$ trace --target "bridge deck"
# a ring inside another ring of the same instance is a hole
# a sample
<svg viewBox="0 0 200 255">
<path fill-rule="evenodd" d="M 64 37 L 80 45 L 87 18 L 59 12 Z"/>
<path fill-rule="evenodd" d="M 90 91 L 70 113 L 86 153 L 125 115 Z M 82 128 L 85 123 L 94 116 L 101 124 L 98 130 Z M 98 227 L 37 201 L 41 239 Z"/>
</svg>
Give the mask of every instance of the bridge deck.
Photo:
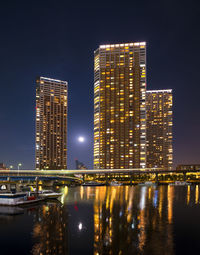
<svg viewBox="0 0 200 255">
<path fill-rule="evenodd" d="M 168 173 L 175 174 L 193 172 L 200 172 L 199 170 L 189 171 L 191 170 L 162 170 L 157 168 L 153 168 L 149 169 L 150 168 L 146 169 L 107 169 L 87 170 L 0 170 L 0 175 L 4 174 L 13 175 L 26 175 L 45 176 L 62 176 L 80 174 L 85 174 L 89 175 L 96 174 L 123 174 L 151 174 L 155 173 L 160 174 Z"/>
</svg>

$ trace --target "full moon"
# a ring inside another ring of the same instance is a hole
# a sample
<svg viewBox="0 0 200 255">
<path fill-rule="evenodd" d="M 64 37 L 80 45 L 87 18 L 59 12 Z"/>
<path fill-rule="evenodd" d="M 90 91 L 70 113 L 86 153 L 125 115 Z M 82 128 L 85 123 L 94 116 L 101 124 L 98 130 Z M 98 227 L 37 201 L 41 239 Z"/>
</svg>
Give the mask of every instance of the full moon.
<svg viewBox="0 0 200 255">
<path fill-rule="evenodd" d="M 82 143 L 83 141 L 84 143 L 85 138 L 81 136 L 79 138 L 78 136 L 78 141 Z"/>
</svg>

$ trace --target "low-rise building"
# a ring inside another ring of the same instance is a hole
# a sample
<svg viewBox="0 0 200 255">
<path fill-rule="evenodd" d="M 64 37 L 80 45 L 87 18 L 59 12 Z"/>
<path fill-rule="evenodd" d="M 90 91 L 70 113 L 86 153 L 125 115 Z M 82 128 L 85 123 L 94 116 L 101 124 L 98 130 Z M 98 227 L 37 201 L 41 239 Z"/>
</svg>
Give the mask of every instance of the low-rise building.
<svg viewBox="0 0 200 255">
<path fill-rule="evenodd" d="M 0 170 L 9 170 L 4 163 L 0 163 Z"/>
<path fill-rule="evenodd" d="M 179 164 L 181 165 L 177 165 L 176 169 L 177 171 L 180 170 L 194 171 L 198 171 L 199 170 L 200 172 L 200 164 L 187 164 L 183 165 L 185 164 Z"/>
</svg>

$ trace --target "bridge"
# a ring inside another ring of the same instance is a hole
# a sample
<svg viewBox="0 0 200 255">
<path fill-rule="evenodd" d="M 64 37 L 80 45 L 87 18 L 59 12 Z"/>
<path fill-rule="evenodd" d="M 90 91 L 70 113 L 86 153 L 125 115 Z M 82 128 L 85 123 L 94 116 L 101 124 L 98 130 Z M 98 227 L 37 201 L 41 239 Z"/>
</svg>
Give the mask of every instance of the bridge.
<svg viewBox="0 0 200 255">
<path fill-rule="evenodd" d="M 10 180 L 17 181 L 30 181 L 35 182 L 36 178 L 41 181 L 46 182 L 59 182 L 63 184 L 69 184 L 74 183 L 79 184 L 83 182 L 83 181 L 81 178 L 77 177 L 72 174 L 68 175 L 65 175 L 59 171 L 49 170 L 50 171 L 36 170 L 0 170 L 0 180 L 6 180 L 9 178 Z"/>
<path fill-rule="evenodd" d="M 74 182 L 79 184 L 85 181 L 95 180 L 108 183 L 113 180 L 121 181 L 125 183 L 129 183 L 134 184 L 146 181 L 161 182 L 159 183 L 178 181 L 193 181 L 200 182 L 200 171 L 198 170 L 193 171 L 187 170 L 165 170 L 157 168 L 136 168 L 134 169 L 106 169 L 84 170 L 0 170 L 0 179 L 8 178 L 8 177 L 12 178 L 16 180 L 22 180 L 35 179 L 36 177 L 40 180 L 65 181 L 72 183 Z"/>
</svg>

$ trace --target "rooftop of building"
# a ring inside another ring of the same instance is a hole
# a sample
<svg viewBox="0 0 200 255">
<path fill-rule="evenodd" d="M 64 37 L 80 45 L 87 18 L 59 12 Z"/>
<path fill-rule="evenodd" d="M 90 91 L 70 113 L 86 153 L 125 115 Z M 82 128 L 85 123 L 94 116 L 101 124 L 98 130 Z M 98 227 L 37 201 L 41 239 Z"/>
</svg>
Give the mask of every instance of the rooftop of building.
<svg viewBox="0 0 200 255">
<path fill-rule="evenodd" d="M 122 47 L 137 46 L 145 46 L 146 44 L 146 42 L 133 42 L 135 43 L 131 42 L 133 43 L 129 43 L 115 44 L 110 44 L 100 45 L 99 48 L 115 48 Z"/>
<path fill-rule="evenodd" d="M 68 82 L 67 81 L 57 80 L 59 79 L 54 79 L 46 77 L 40 76 L 39 79 L 45 81 L 52 82 L 61 83 L 68 84 Z"/>
<path fill-rule="evenodd" d="M 172 89 L 164 89 L 162 90 L 147 90 L 146 93 L 172 93 Z"/>
</svg>

